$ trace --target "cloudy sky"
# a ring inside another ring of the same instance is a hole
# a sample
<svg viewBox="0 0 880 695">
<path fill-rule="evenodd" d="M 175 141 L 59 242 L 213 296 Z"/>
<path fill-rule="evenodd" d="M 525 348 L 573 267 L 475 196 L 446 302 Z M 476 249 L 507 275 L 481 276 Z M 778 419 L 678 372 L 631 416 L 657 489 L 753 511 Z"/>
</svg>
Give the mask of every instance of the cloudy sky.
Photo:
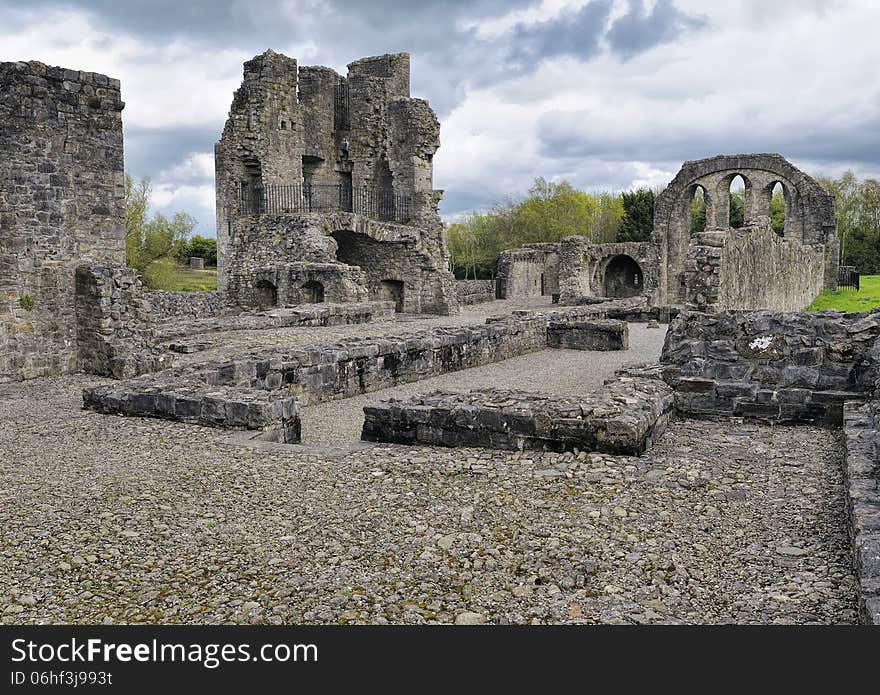
<svg viewBox="0 0 880 695">
<path fill-rule="evenodd" d="M 684 160 L 734 152 L 779 152 L 810 173 L 835 175 L 849 168 L 862 175 L 880 176 L 880 40 L 880 3 L 875 0 L 409 0 L 77 0 L 0 0 L 0 60 L 33 60 L 103 73 L 122 79 L 127 170 L 136 177 L 148 175 L 153 179 L 155 208 L 164 212 L 187 211 L 199 220 L 200 232 L 213 235 L 213 145 L 220 133 L 244 61 L 270 47 L 308 64 L 328 65 L 344 73 L 346 64 L 362 56 L 403 51 L 412 53 L 412 95 L 428 99 L 440 117 L 442 146 L 435 158 L 435 187 L 447 190 L 441 209 L 447 219 L 525 190 L 536 176 L 569 181 L 591 191 L 667 184 Z"/>
</svg>

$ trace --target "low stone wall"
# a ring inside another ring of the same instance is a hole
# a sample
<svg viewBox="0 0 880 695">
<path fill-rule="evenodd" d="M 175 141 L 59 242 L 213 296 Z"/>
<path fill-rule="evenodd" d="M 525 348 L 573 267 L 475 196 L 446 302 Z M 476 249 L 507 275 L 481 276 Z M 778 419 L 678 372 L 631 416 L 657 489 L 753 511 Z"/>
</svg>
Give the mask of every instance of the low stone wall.
<svg viewBox="0 0 880 695">
<path fill-rule="evenodd" d="M 579 398 L 565 398 L 557 396 L 504 390 L 474 390 L 467 393 L 436 392 L 426 396 L 417 396 L 403 402 L 392 400 L 364 408 L 365 419 L 361 438 L 368 441 L 460 447 L 482 447 L 510 450 L 536 449 L 566 451 L 574 449 L 628 455 L 639 455 L 652 446 L 665 430 L 673 401 L 671 389 L 658 379 L 644 379 L 621 376 L 608 382 L 593 394 Z"/>
<path fill-rule="evenodd" d="M 174 339 L 214 332 L 245 330 L 259 330 L 296 327 L 334 326 L 392 320 L 395 315 L 395 303 L 390 301 L 376 301 L 345 304 L 308 304 L 295 307 L 270 310 L 265 312 L 215 317 L 200 320 L 167 322 L 157 327 L 157 335 L 160 340 Z"/>
<path fill-rule="evenodd" d="M 627 322 L 622 321 L 601 319 L 589 321 L 552 321 L 548 324 L 547 343 L 549 347 L 566 349 L 607 351 L 612 350 L 626 350 L 629 346 L 629 334 Z"/>
<path fill-rule="evenodd" d="M 823 422 L 837 424 L 841 423 L 843 402 L 853 399 L 863 399 L 873 391 L 878 368 L 872 353 L 880 331 L 880 313 L 845 314 L 832 311 L 800 313 L 754 312 L 735 311 L 716 314 L 684 313 L 670 325 L 661 358 L 664 380 L 676 389 L 676 407 L 683 412 L 695 415 L 736 415 L 780 422 Z"/>
<path fill-rule="evenodd" d="M 144 292 L 144 297 L 150 304 L 150 315 L 153 320 L 159 322 L 171 319 L 185 318 L 196 319 L 210 318 L 220 315 L 224 309 L 224 304 L 221 294 L 217 292 L 177 292 L 161 290 L 152 290 Z"/>
<path fill-rule="evenodd" d="M 112 393 L 117 400 L 123 394 L 174 392 L 178 387 L 223 386 L 235 389 L 254 389 L 294 397 L 301 406 L 352 396 L 494 362 L 546 348 L 548 324 L 552 321 L 592 316 L 593 307 L 578 307 L 562 312 L 541 313 L 520 311 L 509 316 L 489 318 L 484 325 L 441 327 L 417 332 L 375 337 L 353 337 L 331 344 L 243 350 L 238 358 L 219 364 L 208 363 L 172 369 L 137 378 L 106 391 L 87 389 L 84 393 L 84 406 L 96 409 Z M 315 305 L 297 310 L 278 310 L 283 317 L 300 310 L 314 311 L 316 316 L 329 309 L 328 305 Z M 158 417 L 173 417 L 173 412 L 165 411 Z"/>
<path fill-rule="evenodd" d="M 492 301 L 496 299 L 496 282 L 493 280 L 456 280 L 455 287 L 458 299 L 459 305 L 470 305 L 488 302 Z"/>
<path fill-rule="evenodd" d="M 84 407 L 102 413 L 168 419 L 206 426 L 230 429 L 262 430 L 266 440 L 288 443 L 300 442 L 300 421 L 295 398 L 259 389 L 250 389 L 237 386 L 209 386 L 194 379 L 175 385 L 164 383 L 132 383 L 98 387 L 84 391 Z"/>
<path fill-rule="evenodd" d="M 871 625 L 880 625 L 880 464 L 878 460 L 878 445 L 880 441 L 880 401 L 875 400 L 865 404 L 853 402 L 847 403 L 844 410 L 845 460 L 844 471 L 850 534 L 855 568 L 859 584 L 859 607 L 861 622 Z"/>
<path fill-rule="evenodd" d="M 88 265 L 77 266 L 75 277 L 75 299 L 77 334 L 78 366 L 85 373 L 124 379 L 172 366 L 173 358 L 163 354 L 163 350 L 154 345 L 155 335 L 149 319 L 149 305 L 144 301 L 140 283 L 134 270 L 122 266 Z"/>
</svg>

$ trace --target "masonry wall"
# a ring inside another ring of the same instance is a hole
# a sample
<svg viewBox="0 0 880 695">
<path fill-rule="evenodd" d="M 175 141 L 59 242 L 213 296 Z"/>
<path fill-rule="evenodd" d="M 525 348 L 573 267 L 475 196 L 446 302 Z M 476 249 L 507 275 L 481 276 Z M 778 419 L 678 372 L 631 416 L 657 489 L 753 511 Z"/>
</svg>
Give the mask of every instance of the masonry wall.
<svg viewBox="0 0 880 695">
<path fill-rule="evenodd" d="M 496 297 L 496 280 L 457 280 L 455 283 L 455 288 L 459 304 L 464 305 L 471 305 L 493 301 Z"/>
<path fill-rule="evenodd" d="M 77 267 L 75 274 L 75 296 L 78 355 L 78 369 L 85 373 L 122 379 L 156 371 L 173 365 L 171 357 L 163 354 L 163 350 L 155 346 L 155 333 L 152 327 L 149 303 L 145 300 L 141 285 L 135 270 L 122 266 L 84 264 Z"/>
<path fill-rule="evenodd" d="M 0 63 L 0 381 L 18 380 L 73 371 L 77 368 L 77 334 L 75 296 L 75 267 L 82 262 L 125 264 L 123 209 L 124 182 L 120 82 L 101 74 L 51 67 L 35 62 Z"/>
<path fill-rule="evenodd" d="M 150 309 L 149 314 L 150 318 L 155 321 L 160 321 L 183 318 L 200 319 L 218 316 L 224 311 L 224 304 L 222 296 L 219 292 L 182 292 L 159 290 L 149 290 L 142 294 L 149 304 Z"/>
<path fill-rule="evenodd" d="M 880 313 L 847 314 L 831 311 L 797 313 L 725 311 L 716 315 L 684 312 L 670 325 L 660 360 L 665 381 L 675 388 L 676 407 L 683 412 L 698 415 L 746 416 L 772 421 L 813 421 L 841 424 L 843 402 L 853 399 L 863 399 L 873 393 L 878 367 L 874 358 L 875 345 L 880 334 Z"/>
<path fill-rule="evenodd" d="M 507 250 L 500 253 L 497 269 L 497 297 L 501 299 L 511 299 L 523 297 L 534 297 L 557 294 L 559 290 L 559 244 L 528 244 L 520 248 Z"/>
<path fill-rule="evenodd" d="M 688 247 L 684 268 L 686 307 L 691 310 L 713 312 L 729 309 L 766 309 L 782 311 L 800 311 L 806 308 L 820 292 L 824 284 L 825 262 L 823 245 L 806 245 L 795 239 L 784 239 L 773 231 L 767 217 L 743 228 L 703 232 L 695 236 Z"/>
</svg>

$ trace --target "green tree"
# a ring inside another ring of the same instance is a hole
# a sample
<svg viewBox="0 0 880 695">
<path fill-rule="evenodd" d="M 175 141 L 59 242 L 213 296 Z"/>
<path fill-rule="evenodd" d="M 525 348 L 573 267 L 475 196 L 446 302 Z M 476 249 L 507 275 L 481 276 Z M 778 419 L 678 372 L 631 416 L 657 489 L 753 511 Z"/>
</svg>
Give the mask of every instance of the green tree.
<svg viewBox="0 0 880 695">
<path fill-rule="evenodd" d="M 693 197 L 690 204 L 691 222 L 691 234 L 692 236 L 705 230 L 707 221 L 707 211 L 705 199 L 701 192 Z"/>
<path fill-rule="evenodd" d="M 770 207 L 771 228 L 778 234 L 782 235 L 784 231 L 785 213 L 785 200 L 783 192 L 778 190 L 771 196 Z"/>
<path fill-rule="evenodd" d="M 135 183 L 130 176 L 126 174 L 124 188 L 125 200 L 125 211 L 124 215 L 126 232 L 125 240 L 127 264 L 143 273 L 149 264 L 163 256 L 176 255 L 192 234 L 196 225 L 195 219 L 183 212 L 175 213 L 171 219 L 157 213 L 152 218 L 148 217 L 150 197 L 150 180 L 146 177 Z"/>
<path fill-rule="evenodd" d="M 743 193 L 740 191 L 732 191 L 729 195 L 730 202 L 729 215 L 729 223 L 731 227 L 736 228 L 742 227 L 744 223 L 744 202 Z"/>
<path fill-rule="evenodd" d="M 652 190 L 645 188 L 641 188 L 635 191 L 624 192 L 621 197 L 621 204 L 624 211 L 624 215 L 620 223 L 616 241 L 645 241 L 650 239 L 653 228 L 653 223 L 655 196 Z"/>
</svg>

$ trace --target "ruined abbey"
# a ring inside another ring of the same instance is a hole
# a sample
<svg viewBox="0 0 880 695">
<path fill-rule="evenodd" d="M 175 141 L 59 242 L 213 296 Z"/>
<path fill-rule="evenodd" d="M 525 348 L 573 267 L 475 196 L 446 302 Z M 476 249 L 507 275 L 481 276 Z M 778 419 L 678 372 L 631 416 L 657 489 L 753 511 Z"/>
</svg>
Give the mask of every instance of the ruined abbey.
<svg viewBox="0 0 880 695">
<path fill-rule="evenodd" d="M 837 286 L 839 249 L 833 201 L 818 183 L 777 154 L 723 155 L 686 163 L 657 200 L 650 241 L 595 244 L 582 235 L 503 252 L 496 281 L 455 281 L 450 269 L 431 166 L 440 142 L 438 121 L 428 102 L 411 96 L 407 53 L 355 60 L 344 76 L 268 50 L 248 61 L 215 148 L 219 291 L 188 293 L 147 290 L 125 260 L 122 98 L 120 82 L 103 75 L 27 62 L 0 63 L 0 408 L 3 456 L 37 475 L 74 476 L 67 493 L 108 509 L 90 516 L 78 538 L 121 538 L 111 551 L 82 552 L 45 570 L 46 596 L 13 603 L 10 613 L 44 623 L 40 600 L 70 621 L 148 622 L 161 617 L 192 622 L 880 622 L 880 313 L 804 312 L 821 290 Z M 91 582 L 91 565 L 111 574 L 120 555 L 136 564 L 149 554 L 149 563 L 100 607 L 75 608 L 53 582 L 59 571 Z M 53 514 L 53 544 L 79 509 L 45 504 L 42 484 L 20 486 L 21 528 L 43 528 L 28 515 Z M 186 599 L 172 604 L 166 583 L 190 570 L 155 568 L 173 560 L 204 569 L 205 580 L 174 589 Z M 729 225 L 729 186 L 737 175 L 744 180 L 744 225 Z M 785 226 L 780 234 L 771 227 L 768 205 L 777 185 L 785 196 Z M 23 577 L 44 551 L 23 541 L 12 574 Z M 689 206 L 698 190 L 706 204 L 706 228 L 692 235 Z M 322 529 L 307 539 L 298 528 Z"/>
</svg>

